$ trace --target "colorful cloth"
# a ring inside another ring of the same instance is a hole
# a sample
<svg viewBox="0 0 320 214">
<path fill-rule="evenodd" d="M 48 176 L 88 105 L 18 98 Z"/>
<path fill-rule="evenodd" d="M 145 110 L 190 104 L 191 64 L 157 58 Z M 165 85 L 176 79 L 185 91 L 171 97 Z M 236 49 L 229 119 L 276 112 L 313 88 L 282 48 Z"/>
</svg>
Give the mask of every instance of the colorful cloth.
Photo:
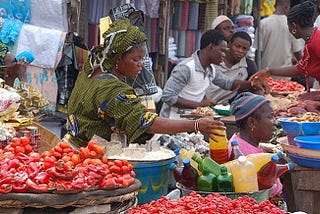
<svg viewBox="0 0 320 214">
<path fill-rule="evenodd" d="M 8 45 L 13 45 L 16 41 L 18 37 L 20 32 L 23 25 L 23 22 L 22 22 L 17 19 L 3 19 L 2 27 L 0 29 L 0 40 L 4 43 Z"/>
<path fill-rule="evenodd" d="M 319 73 L 320 65 L 320 51 L 319 47 L 320 43 L 320 30 L 316 28 L 315 28 L 309 42 L 307 42 L 304 49 L 303 54 L 300 60 L 296 66 L 298 71 L 305 76 L 309 76 L 313 77 L 318 81 L 320 81 L 320 71 Z"/>
<path fill-rule="evenodd" d="M 0 7 L 1 15 L 3 18 L 12 19 L 16 19 L 20 21 L 25 23 L 29 23 L 30 21 L 30 13 L 31 9 L 30 8 L 31 4 L 30 0 L 4 0 L 0 1 Z"/>
<path fill-rule="evenodd" d="M 238 142 L 238 146 L 241 152 L 245 155 L 260 153 L 266 152 L 261 148 L 257 147 L 256 147 L 252 145 L 243 139 L 237 134 L 239 133 L 236 133 L 230 138 L 229 143 L 229 154 L 231 151 L 231 146 L 230 146 L 232 141 L 236 141 Z M 270 196 L 272 197 L 278 195 L 282 190 L 282 184 L 279 178 L 276 181 L 276 185 L 271 189 Z M 229 155 L 230 157 L 230 154 Z"/>
<path fill-rule="evenodd" d="M 140 143 L 144 143 L 146 139 L 152 137 L 144 132 L 152 123 L 157 114 L 148 112 L 141 102 L 140 98 L 137 98 L 132 87 L 108 74 L 106 74 L 99 78 L 89 78 L 88 75 L 90 68 L 87 63 L 84 71 L 80 73 L 77 80 L 69 101 L 68 110 L 68 131 L 72 136 L 70 141 L 78 146 L 82 146 L 94 136 L 92 135 L 97 135 L 110 141 L 111 133 L 111 126 L 121 131 L 124 131 L 128 138 L 128 143 L 136 142 Z"/>
<path fill-rule="evenodd" d="M 0 65 L 3 65 L 4 63 L 4 59 L 6 56 L 9 50 L 8 46 L 5 44 L 0 40 Z"/>
</svg>

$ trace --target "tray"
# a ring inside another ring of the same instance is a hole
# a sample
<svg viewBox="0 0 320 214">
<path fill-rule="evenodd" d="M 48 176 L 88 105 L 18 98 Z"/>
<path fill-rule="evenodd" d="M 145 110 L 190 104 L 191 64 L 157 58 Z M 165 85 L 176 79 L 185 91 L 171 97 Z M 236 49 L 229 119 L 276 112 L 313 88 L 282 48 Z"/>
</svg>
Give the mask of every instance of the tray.
<svg viewBox="0 0 320 214">
<path fill-rule="evenodd" d="M 134 199 L 138 194 L 138 192 L 141 186 L 141 183 L 137 178 L 133 184 L 125 188 L 121 188 L 109 190 L 82 191 L 78 193 L 70 194 L 65 194 L 43 193 L 39 194 L 29 193 L 16 193 L 0 194 L 0 207 L 5 208 L 24 208 L 28 207 L 39 208 L 51 207 L 59 209 L 67 207 L 76 207 L 93 206 L 103 204 L 110 204 L 115 203 L 122 202 Z"/>
</svg>

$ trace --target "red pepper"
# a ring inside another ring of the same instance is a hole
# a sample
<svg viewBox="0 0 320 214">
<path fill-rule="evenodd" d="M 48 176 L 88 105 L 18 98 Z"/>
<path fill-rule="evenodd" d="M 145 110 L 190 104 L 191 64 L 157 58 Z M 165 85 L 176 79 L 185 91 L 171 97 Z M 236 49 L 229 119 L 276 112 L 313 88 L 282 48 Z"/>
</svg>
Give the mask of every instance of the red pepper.
<svg viewBox="0 0 320 214">
<path fill-rule="evenodd" d="M 49 191 L 48 190 L 48 185 L 46 184 L 37 184 L 30 179 L 28 178 L 26 181 L 26 185 L 27 185 L 29 190 L 33 192 L 37 192 L 41 193 Z"/>
<path fill-rule="evenodd" d="M 12 191 L 17 193 L 21 193 L 29 191 L 28 190 L 28 186 L 24 183 L 23 183 L 19 185 L 12 185 Z"/>
<path fill-rule="evenodd" d="M 27 170 L 29 178 L 34 179 L 32 178 L 36 177 L 37 174 L 38 176 L 39 170 L 39 163 L 37 162 L 33 162 L 29 163 Z"/>
<path fill-rule="evenodd" d="M 50 177 L 48 173 L 46 172 L 41 172 L 39 173 L 35 176 L 34 181 L 37 183 L 44 184 L 48 184 Z"/>
<path fill-rule="evenodd" d="M 61 172 L 57 171 L 57 168 L 56 167 L 52 167 L 48 169 L 47 172 L 52 178 L 67 179 L 65 180 L 71 179 L 76 175 L 71 172 Z"/>
<path fill-rule="evenodd" d="M 25 164 L 29 164 L 32 160 L 29 155 L 28 155 L 24 153 L 19 153 L 15 155 L 15 158 L 21 162 Z"/>
<path fill-rule="evenodd" d="M 1 185 L 0 186 L 0 193 L 6 194 L 7 193 L 11 192 L 12 190 L 12 185 L 10 184 L 3 184 Z"/>
</svg>

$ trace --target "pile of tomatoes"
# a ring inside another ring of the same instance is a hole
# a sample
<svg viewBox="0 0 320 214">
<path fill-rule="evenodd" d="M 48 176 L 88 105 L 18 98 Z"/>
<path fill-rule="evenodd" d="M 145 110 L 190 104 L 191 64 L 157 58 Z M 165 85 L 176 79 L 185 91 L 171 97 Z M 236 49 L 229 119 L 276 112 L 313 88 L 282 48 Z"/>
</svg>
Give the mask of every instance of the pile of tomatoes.
<svg viewBox="0 0 320 214">
<path fill-rule="evenodd" d="M 305 89 L 304 86 L 294 81 L 292 81 L 284 79 L 275 79 L 270 77 L 269 76 L 266 80 L 270 89 L 271 92 L 287 92 L 302 91 Z"/>
<path fill-rule="evenodd" d="M 104 155 L 104 148 L 100 146 L 94 141 L 90 141 L 86 147 L 81 147 L 79 151 L 75 149 L 67 142 L 61 142 L 51 149 L 40 154 L 33 151 L 29 143 L 29 138 L 25 137 L 13 138 L 10 143 L 2 151 L 0 148 L 0 193 L 6 193 L 15 192 L 17 193 L 26 192 L 47 193 L 45 192 L 66 193 L 73 193 L 85 190 L 106 189 L 111 189 L 125 187 L 129 186 L 135 182 L 135 174 L 133 170 L 133 166 L 126 160 L 116 160 L 112 161 L 107 159 Z"/>
<path fill-rule="evenodd" d="M 188 196 L 184 196 L 178 200 L 169 199 L 164 196 L 157 200 L 131 209 L 126 214 L 164 214 L 175 213 L 192 214 L 196 213 L 209 214 L 252 214 L 282 214 L 286 213 L 278 208 L 274 205 L 268 200 L 263 201 L 258 204 L 254 199 L 247 196 L 242 196 L 233 200 L 217 193 L 210 194 L 204 197 L 200 195 L 195 192 L 191 192 Z"/>
</svg>

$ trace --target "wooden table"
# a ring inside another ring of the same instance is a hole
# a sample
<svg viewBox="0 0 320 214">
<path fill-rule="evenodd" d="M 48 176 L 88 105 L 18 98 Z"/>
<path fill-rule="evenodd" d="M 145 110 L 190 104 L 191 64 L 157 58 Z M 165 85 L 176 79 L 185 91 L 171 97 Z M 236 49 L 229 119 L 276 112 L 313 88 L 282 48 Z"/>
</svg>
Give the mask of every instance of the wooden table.
<svg viewBox="0 0 320 214">
<path fill-rule="evenodd" d="M 292 212 L 301 211 L 312 214 L 320 214 L 320 184 L 319 180 L 320 176 L 320 169 L 308 168 L 303 167 L 296 165 L 295 169 L 282 175 L 281 178 L 283 186 L 284 196 L 288 207 L 288 211 Z"/>
</svg>

